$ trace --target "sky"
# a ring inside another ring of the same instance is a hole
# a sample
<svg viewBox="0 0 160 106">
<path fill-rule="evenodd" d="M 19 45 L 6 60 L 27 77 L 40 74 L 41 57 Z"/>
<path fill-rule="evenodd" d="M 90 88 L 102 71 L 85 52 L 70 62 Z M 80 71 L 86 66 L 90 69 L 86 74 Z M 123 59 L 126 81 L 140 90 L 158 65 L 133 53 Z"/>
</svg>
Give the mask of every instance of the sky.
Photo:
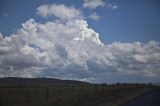
<svg viewBox="0 0 160 106">
<path fill-rule="evenodd" d="M 153 82 L 160 82 L 160 8 L 160 4 L 159 0 L 91 0 L 13 0 L 1 0 L 0 3 L 0 71 L 0 77 L 47 77 L 65 79 L 77 80 L 102 83 L 103 82 L 146 82 L 144 83 Z"/>
</svg>

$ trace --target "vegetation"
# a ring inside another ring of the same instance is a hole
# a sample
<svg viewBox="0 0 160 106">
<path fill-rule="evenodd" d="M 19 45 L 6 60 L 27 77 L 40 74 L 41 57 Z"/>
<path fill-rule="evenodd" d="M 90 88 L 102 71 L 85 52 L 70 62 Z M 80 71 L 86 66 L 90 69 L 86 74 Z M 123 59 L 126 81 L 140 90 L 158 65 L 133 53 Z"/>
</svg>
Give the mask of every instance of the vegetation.
<svg viewBox="0 0 160 106">
<path fill-rule="evenodd" d="M 73 86 L 25 86 L 6 86 L 0 87 L 0 106 L 114 106 L 122 104 L 122 103 L 130 97 L 136 94 L 141 93 L 149 89 L 150 88 L 143 84 L 122 84 L 118 83 L 116 84 L 111 85 L 103 84 L 84 84 Z"/>
</svg>

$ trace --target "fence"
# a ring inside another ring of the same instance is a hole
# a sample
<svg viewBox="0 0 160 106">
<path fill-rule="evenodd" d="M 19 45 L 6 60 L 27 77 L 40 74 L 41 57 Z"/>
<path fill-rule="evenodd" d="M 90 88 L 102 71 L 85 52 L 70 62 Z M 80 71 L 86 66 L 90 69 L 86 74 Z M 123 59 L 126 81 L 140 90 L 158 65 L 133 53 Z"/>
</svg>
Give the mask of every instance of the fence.
<svg viewBox="0 0 160 106">
<path fill-rule="evenodd" d="M 41 102 L 45 102 L 56 99 L 60 97 L 70 97 L 76 95 L 87 94 L 91 95 L 97 92 L 100 93 L 106 90 L 117 88 L 120 88 L 135 87 L 133 86 L 137 87 L 137 85 L 128 85 L 130 84 L 123 86 L 125 85 L 114 85 L 110 86 L 104 85 L 100 85 L 94 84 L 96 85 L 90 85 L 72 86 L 64 86 L 56 87 L 52 86 L 48 87 L 25 87 L 15 88 L 17 87 L 9 88 L 0 88 L 0 106 L 21 106 L 23 104 L 27 104 Z M 20 105 L 15 105 L 18 104 Z"/>
</svg>

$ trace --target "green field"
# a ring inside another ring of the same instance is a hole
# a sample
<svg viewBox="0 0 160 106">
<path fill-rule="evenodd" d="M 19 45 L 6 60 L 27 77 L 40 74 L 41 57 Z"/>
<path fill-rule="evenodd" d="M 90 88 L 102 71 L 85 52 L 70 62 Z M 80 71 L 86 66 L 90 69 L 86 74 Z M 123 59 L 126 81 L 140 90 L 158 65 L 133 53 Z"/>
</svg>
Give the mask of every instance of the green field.
<svg viewBox="0 0 160 106">
<path fill-rule="evenodd" d="M 62 87 L 54 86 L 46 86 L 22 87 L 18 87 L 14 86 L 10 87 L 0 87 L 0 106 L 116 106 L 121 104 L 126 101 L 130 98 L 135 96 L 148 90 L 144 85 L 139 85 L 135 84 L 131 85 L 128 84 L 124 85 L 118 84 L 120 85 L 106 85 L 102 84 L 96 85 L 91 84 L 91 85 L 71 86 L 60 86 Z"/>
</svg>

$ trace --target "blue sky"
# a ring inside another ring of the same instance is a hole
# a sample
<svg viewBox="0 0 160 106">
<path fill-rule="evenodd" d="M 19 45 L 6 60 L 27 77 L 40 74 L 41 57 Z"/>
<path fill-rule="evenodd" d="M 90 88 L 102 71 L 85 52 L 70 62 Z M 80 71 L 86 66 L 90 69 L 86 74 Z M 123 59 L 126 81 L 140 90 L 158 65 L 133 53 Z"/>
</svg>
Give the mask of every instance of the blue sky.
<svg viewBox="0 0 160 106">
<path fill-rule="evenodd" d="M 38 21 L 44 21 L 44 18 L 39 18 L 36 13 L 35 15 L 36 9 L 36 8 L 42 4 L 52 3 L 56 3 L 58 4 L 62 3 L 67 5 L 70 6 L 74 6 L 77 8 L 81 9 L 85 15 L 85 17 L 87 20 L 90 27 L 100 34 L 100 37 L 103 42 L 107 44 L 108 43 L 116 41 L 127 42 L 133 42 L 137 41 L 146 42 L 150 40 L 154 40 L 159 41 L 160 39 L 160 20 L 159 22 L 160 16 L 160 4 L 159 0 L 135 0 L 131 1 L 127 0 L 109 0 L 104 2 L 107 2 L 112 3 L 118 6 L 118 8 L 114 10 L 101 7 L 98 8 L 93 10 L 82 8 L 83 2 L 83 0 L 29 0 L 13 0 L 15 1 L 9 0 L 1 0 L 0 3 L 0 32 L 5 35 L 7 36 L 11 34 L 11 33 L 15 33 L 17 29 L 21 27 L 21 23 L 24 22 L 30 18 L 34 18 Z M 95 21 L 90 18 L 88 18 L 89 14 L 94 13 L 92 12 L 96 12 L 100 17 L 99 21 Z"/>
<path fill-rule="evenodd" d="M 159 82 L 160 80 L 160 28 L 160 4 L 159 0 L 92 0 L 1 0 L 0 3 L 0 77 L 25 77 L 29 78 L 34 77 L 47 77 L 63 79 L 67 79 L 101 83 L 106 82 L 110 83 L 117 82 Z"/>
</svg>

